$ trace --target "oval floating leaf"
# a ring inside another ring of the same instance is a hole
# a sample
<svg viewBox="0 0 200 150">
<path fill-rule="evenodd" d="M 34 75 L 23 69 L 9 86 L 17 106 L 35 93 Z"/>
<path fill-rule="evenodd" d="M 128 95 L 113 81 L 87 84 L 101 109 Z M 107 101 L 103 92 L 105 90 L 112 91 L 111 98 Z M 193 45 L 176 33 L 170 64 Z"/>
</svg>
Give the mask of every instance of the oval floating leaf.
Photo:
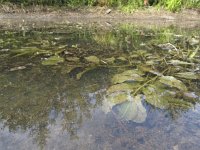
<svg viewBox="0 0 200 150">
<path fill-rule="evenodd" d="M 53 56 L 46 59 L 47 60 L 42 61 L 42 65 L 58 65 L 56 64 L 60 63 L 64 62 L 64 58 L 63 58 L 59 56 Z"/>
<path fill-rule="evenodd" d="M 164 96 L 161 94 L 164 93 L 165 90 L 163 88 L 152 85 L 149 86 L 144 89 L 143 88 L 143 93 L 144 93 L 146 97 L 146 101 L 152 105 L 159 108 L 164 109 L 164 108 L 168 108 L 169 104 L 168 105 L 168 101 L 165 97 L 164 99 Z"/>
<path fill-rule="evenodd" d="M 125 101 L 129 100 L 130 96 L 129 98 L 130 94 L 130 92 L 117 92 L 112 94 L 111 94 L 107 96 L 107 101 L 111 102 L 113 105 L 119 104 Z"/>
<path fill-rule="evenodd" d="M 105 62 L 109 64 L 113 64 L 115 60 L 115 58 L 113 57 L 109 58 L 104 59 Z"/>
<path fill-rule="evenodd" d="M 128 59 L 124 57 L 121 56 L 121 57 L 116 58 L 116 63 L 123 64 L 124 64 L 128 62 Z"/>
<path fill-rule="evenodd" d="M 152 105 L 161 109 L 166 109 L 170 107 L 173 107 L 187 109 L 191 107 L 192 105 L 192 103 L 187 102 L 180 99 L 175 98 L 176 94 L 176 92 L 174 92 L 164 89 L 165 88 L 161 85 L 157 83 L 158 84 L 153 85 L 149 85 L 149 86 L 143 89 L 143 93 L 145 94 L 146 98 L 145 100 Z"/>
<path fill-rule="evenodd" d="M 147 65 L 140 65 L 138 66 L 137 66 L 140 71 L 143 72 L 148 72 L 158 76 L 162 76 L 162 73 L 158 72 L 158 71 L 151 68 L 151 66 Z"/>
<path fill-rule="evenodd" d="M 98 64 L 100 63 L 100 59 L 98 57 L 94 56 L 89 56 L 84 58 L 87 62 L 91 63 Z"/>
<path fill-rule="evenodd" d="M 122 73 L 114 75 L 114 77 L 112 79 L 112 83 L 116 84 L 117 83 L 122 83 L 126 81 L 144 81 L 144 78 L 139 75 L 133 70 L 129 70 L 127 71 L 126 71 Z"/>
<path fill-rule="evenodd" d="M 109 94 L 116 92 L 120 92 L 127 91 L 131 92 L 131 91 L 139 86 L 139 84 L 137 83 L 120 83 L 122 84 L 117 84 L 113 85 L 110 87 L 109 88 L 107 91 L 108 95 Z"/>
<path fill-rule="evenodd" d="M 167 85 L 171 87 L 174 87 L 182 91 L 187 91 L 187 88 L 184 84 L 184 83 L 172 76 L 164 76 L 160 77 L 160 80 L 158 80 L 162 83 Z"/>
</svg>

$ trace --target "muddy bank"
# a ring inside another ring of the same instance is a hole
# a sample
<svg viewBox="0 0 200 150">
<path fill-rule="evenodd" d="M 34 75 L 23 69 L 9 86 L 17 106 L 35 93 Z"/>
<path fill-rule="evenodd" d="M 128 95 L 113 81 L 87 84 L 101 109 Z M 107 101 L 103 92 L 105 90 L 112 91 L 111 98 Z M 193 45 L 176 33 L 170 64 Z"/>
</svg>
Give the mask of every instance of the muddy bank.
<svg viewBox="0 0 200 150">
<path fill-rule="evenodd" d="M 34 10 L 30 9 L 26 10 L 22 9 L 16 9 L 6 11 L 1 9 L 0 12 L 0 28 L 20 28 L 23 26 L 31 27 L 35 27 L 48 26 L 54 24 L 79 23 L 83 24 L 96 23 L 103 26 L 108 27 L 121 23 L 131 23 L 140 26 L 150 27 L 154 26 L 163 27 L 174 25 L 180 27 L 186 27 L 186 28 L 190 27 L 194 28 L 195 27 L 200 26 L 200 15 L 199 11 L 195 10 L 184 10 L 180 12 L 176 13 L 169 12 L 164 10 L 157 10 L 154 8 L 149 7 L 142 10 L 138 10 L 130 14 L 124 13 L 118 10 L 108 8 L 104 7 L 97 7 L 93 8 L 84 8 L 72 10 L 73 9 L 59 9 L 55 10 L 49 9 L 41 10 L 43 9 L 38 9 Z"/>
</svg>

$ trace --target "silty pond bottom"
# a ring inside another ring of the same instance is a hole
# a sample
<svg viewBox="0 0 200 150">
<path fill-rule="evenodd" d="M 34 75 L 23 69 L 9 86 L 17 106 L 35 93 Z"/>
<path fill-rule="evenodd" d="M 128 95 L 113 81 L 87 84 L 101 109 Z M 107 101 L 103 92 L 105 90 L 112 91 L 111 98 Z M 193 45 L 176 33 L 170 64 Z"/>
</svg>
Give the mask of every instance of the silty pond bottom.
<svg viewBox="0 0 200 150">
<path fill-rule="evenodd" d="M 121 24 L 113 26 L 103 27 L 96 24 L 82 25 L 82 24 L 68 24 L 58 25 L 54 24 L 45 27 L 23 26 L 19 29 L 0 29 L 0 36 L 0 116 L 0 150 L 12 150 L 16 149 L 25 150 L 47 149 L 72 150 L 150 150 L 154 149 L 191 150 L 198 150 L 200 146 L 200 107 L 199 103 L 200 89 L 200 28 L 179 28 L 174 26 L 163 28 L 154 27 L 150 28 L 142 28 L 129 24 Z"/>
</svg>

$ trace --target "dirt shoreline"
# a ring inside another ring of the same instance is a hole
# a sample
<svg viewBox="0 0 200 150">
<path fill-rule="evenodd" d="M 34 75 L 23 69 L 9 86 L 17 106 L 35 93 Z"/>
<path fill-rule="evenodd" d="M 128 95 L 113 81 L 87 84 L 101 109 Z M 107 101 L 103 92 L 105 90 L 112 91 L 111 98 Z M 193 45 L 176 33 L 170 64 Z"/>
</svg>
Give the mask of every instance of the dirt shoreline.
<svg viewBox="0 0 200 150">
<path fill-rule="evenodd" d="M 0 10 L 0 28 L 17 28 L 23 26 L 21 25 L 29 26 L 34 24 L 35 27 L 38 27 L 49 24 L 55 24 L 78 23 L 86 24 L 91 23 L 97 23 L 104 26 L 115 25 L 121 23 L 130 23 L 134 24 L 138 26 L 143 26 L 148 27 L 157 26 L 162 27 L 174 25 L 175 26 L 189 28 L 200 27 L 200 15 L 199 11 L 195 10 L 184 10 L 180 12 L 176 13 L 169 12 L 164 10 L 157 10 L 154 8 L 147 8 L 142 10 L 138 10 L 130 14 L 120 12 L 119 10 L 112 9 L 104 7 L 96 7 L 94 8 L 84 8 L 73 10 L 67 10 L 63 9 L 51 11 L 45 11 L 37 10 L 33 11 L 19 10 L 21 11 L 8 12 Z"/>
</svg>

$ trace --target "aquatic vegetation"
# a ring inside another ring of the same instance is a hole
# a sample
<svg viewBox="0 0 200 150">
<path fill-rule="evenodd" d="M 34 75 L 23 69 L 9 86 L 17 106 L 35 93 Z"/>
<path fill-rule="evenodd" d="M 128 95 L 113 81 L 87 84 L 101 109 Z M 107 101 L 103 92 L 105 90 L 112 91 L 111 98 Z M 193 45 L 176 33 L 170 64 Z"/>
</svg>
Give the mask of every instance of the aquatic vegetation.
<svg viewBox="0 0 200 150">
<path fill-rule="evenodd" d="M 111 112 L 116 114 L 118 118 L 124 120 L 129 121 L 133 121 L 137 123 L 141 123 L 144 122 L 147 116 L 146 110 L 143 105 L 141 101 L 142 101 L 142 95 L 133 96 L 130 91 L 132 88 L 130 90 L 131 85 L 123 84 L 124 83 L 116 85 L 115 85 L 111 87 L 108 89 L 106 97 L 105 97 L 103 102 L 102 109 L 105 113 L 107 113 Z M 123 90 L 122 87 L 125 87 Z M 111 92 L 112 90 L 112 94 Z"/>
<path fill-rule="evenodd" d="M 112 81 L 113 84 L 122 83 L 126 81 L 128 82 L 139 81 L 144 81 L 144 78 L 137 74 L 137 71 L 133 70 L 128 70 L 119 74 L 117 74 L 113 76 Z"/>
<path fill-rule="evenodd" d="M 200 79 L 200 76 L 194 72 L 181 72 L 177 73 L 174 75 L 180 78 L 188 79 L 192 80 L 196 80 Z"/>
<path fill-rule="evenodd" d="M 179 79 L 178 81 L 175 77 L 171 76 L 164 76 L 160 77 L 160 80 L 158 80 L 162 83 L 171 87 L 175 87 L 182 91 L 187 91 L 187 87 L 183 84 L 185 83 L 182 83 Z"/>
<path fill-rule="evenodd" d="M 42 61 L 42 65 L 58 65 L 56 64 L 60 63 L 64 62 L 64 59 L 62 57 L 58 56 L 52 56 Z"/>
<path fill-rule="evenodd" d="M 53 54 L 49 51 L 40 49 L 36 47 L 23 47 L 23 48 L 15 50 L 14 50 L 11 52 L 15 55 L 12 57 L 17 57 L 21 56 L 28 55 L 33 57 L 39 55 L 49 55 Z"/>
<path fill-rule="evenodd" d="M 84 58 L 88 63 L 99 64 L 100 63 L 100 59 L 98 57 L 94 56 L 89 56 Z"/>
</svg>

